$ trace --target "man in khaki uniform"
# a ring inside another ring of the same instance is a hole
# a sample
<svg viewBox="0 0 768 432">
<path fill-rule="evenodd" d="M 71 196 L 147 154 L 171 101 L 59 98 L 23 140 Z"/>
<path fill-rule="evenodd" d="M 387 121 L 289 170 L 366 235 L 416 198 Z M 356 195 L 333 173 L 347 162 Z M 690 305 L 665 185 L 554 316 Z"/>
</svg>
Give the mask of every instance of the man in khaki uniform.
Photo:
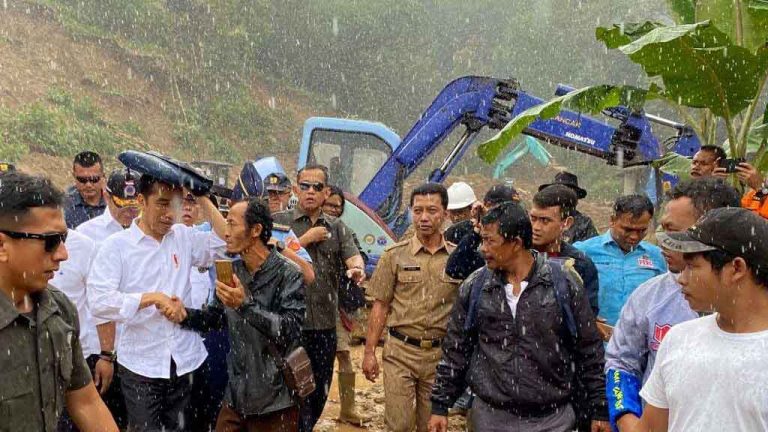
<svg viewBox="0 0 768 432">
<path fill-rule="evenodd" d="M 410 202 L 415 235 L 386 249 L 379 262 L 368 287 L 368 292 L 375 300 L 369 321 L 363 368 L 366 378 L 373 382 L 379 376 L 379 366 L 375 356 L 375 349 L 386 324 L 390 332 L 382 354 L 385 396 L 385 422 L 388 430 L 395 431 L 426 431 L 431 410 L 430 397 L 437 364 L 441 356 L 440 344 L 446 333 L 447 322 L 458 292 L 459 280 L 449 278 L 444 272 L 447 260 L 455 246 L 445 241 L 441 230 L 445 219 L 448 200 L 446 189 L 441 185 L 428 182 L 412 191 Z"/>
</svg>

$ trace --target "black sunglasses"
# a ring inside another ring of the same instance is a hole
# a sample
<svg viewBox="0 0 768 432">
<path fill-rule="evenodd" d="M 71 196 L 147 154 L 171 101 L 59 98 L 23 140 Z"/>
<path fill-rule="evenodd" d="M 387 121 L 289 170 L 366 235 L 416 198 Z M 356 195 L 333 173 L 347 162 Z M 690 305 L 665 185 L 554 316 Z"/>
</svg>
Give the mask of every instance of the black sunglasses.
<svg viewBox="0 0 768 432">
<path fill-rule="evenodd" d="M 60 245 L 66 241 L 69 232 L 44 233 L 44 234 L 30 233 L 0 230 L 0 232 L 14 239 L 23 239 L 44 240 L 44 247 L 46 252 L 51 253 L 57 250 Z"/>
<path fill-rule="evenodd" d="M 317 192 L 321 192 L 325 187 L 326 186 L 322 183 L 317 183 L 301 182 L 300 181 L 299 186 L 302 191 L 307 191 L 311 188 L 312 188 Z"/>
<path fill-rule="evenodd" d="M 94 184 L 99 182 L 101 180 L 101 176 L 96 176 L 84 177 L 76 176 L 75 178 L 79 183 L 84 184 L 88 183 L 89 182 Z"/>
</svg>

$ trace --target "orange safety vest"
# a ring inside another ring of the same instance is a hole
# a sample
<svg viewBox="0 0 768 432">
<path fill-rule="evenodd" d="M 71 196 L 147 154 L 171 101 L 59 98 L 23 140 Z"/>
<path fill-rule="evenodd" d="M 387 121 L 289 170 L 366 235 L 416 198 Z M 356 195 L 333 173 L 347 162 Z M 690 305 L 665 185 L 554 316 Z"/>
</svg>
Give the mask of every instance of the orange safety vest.
<svg viewBox="0 0 768 432">
<path fill-rule="evenodd" d="M 768 219 L 768 196 L 758 196 L 756 190 L 751 190 L 742 197 L 741 203 L 742 207 L 748 209 L 757 213 L 764 218 Z"/>
</svg>

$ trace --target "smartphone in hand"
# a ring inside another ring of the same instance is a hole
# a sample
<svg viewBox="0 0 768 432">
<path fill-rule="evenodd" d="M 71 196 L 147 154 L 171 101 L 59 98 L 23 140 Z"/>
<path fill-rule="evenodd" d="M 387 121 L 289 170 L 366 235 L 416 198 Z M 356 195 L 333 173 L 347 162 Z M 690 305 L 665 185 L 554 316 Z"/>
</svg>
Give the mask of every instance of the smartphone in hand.
<svg viewBox="0 0 768 432">
<path fill-rule="evenodd" d="M 724 168 L 726 173 L 733 173 L 737 171 L 736 169 L 739 164 L 746 162 L 745 158 L 728 158 L 724 159 L 718 159 L 718 167 Z"/>
<path fill-rule="evenodd" d="M 233 271 L 233 266 L 232 261 L 228 260 L 215 260 L 215 267 L 217 276 L 217 280 L 229 286 L 234 286 Z"/>
</svg>

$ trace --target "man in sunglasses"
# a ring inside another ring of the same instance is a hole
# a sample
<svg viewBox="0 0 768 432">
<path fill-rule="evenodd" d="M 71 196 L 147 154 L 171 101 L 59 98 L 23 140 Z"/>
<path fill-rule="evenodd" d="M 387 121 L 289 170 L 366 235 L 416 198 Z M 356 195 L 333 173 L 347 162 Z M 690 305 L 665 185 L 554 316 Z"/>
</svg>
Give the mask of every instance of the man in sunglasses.
<svg viewBox="0 0 768 432">
<path fill-rule="evenodd" d="M 325 215 L 322 211 L 322 206 L 329 193 L 327 185 L 328 173 L 326 166 L 310 165 L 299 170 L 294 191 L 299 200 L 297 207 L 292 210 L 274 214 L 275 223 L 289 226 L 298 235 L 301 245 L 307 250 L 313 261 L 315 272 L 315 281 L 306 286 L 306 316 L 302 332 L 303 346 L 309 355 L 315 377 L 317 388 L 305 401 L 301 409 L 300 430 L 304 432 L 311 431 L 322 413 L 330 386 L 336 350 L 336 324 L 338 309 L 338 284 L 341 276 L 340 261 L 345 262 L 348 277 L 359 284 L 365 279 L 364 262 L 353 239 L 352 232 L 341 220 Z"/>
<path fill-rule="evenodd" d="M 291 197 L 291 189 L 292 185 L 290 179 L 283 173 L 277 172 L 268 175 L 265 179 L 265 188 L 268 195 L 269 209 L 272 214 L 289 209 L 288 208 Z"/>
<path fill-rule="evenodd" d="M 63 194 L 54 187 L 49 180 L 17 172 L 5 172 L 0 183 L 0 257 L 0 375 L 0 430 L 53 432 L 56 428 L 59 417 L 65 407 L 75 424 L 83 431 L 99 430 L 118 431 L 115 423 L 95 388 L 80 343 L 80 327 L 76 308 L 64 294 L 47 284 L 58 270 L 61 262 L 67 260 L 68 254 L 63 242 L 67 237 L 67 228 L 61 209 Z"/>
<path fill-rule="evenodd" d="M 140 178 L 138 174 L 124 170 L 115 170 L 110 175 L 105 189 L 107 209 L 104 213 L 78 226 L 76 230 L 89 237 L 98 244 L 114 233 L 120 232 L 129 227 L 134 219 L 139 215 L 137 184 Z"/>
<path fill-rule="evenodd" d="M 106 204 L 103 196 L 104 180 L 104 173 L 102 160 L 98 154 L 90 151 L 85 151 L 76 155 L 73 161 L 73 177 L 75 182 L 67 191 L 66 201 L 64 211 L 68 228 L 74 229 L 82 223 L 102 214 L 105 210 Z"/>
</svg>

